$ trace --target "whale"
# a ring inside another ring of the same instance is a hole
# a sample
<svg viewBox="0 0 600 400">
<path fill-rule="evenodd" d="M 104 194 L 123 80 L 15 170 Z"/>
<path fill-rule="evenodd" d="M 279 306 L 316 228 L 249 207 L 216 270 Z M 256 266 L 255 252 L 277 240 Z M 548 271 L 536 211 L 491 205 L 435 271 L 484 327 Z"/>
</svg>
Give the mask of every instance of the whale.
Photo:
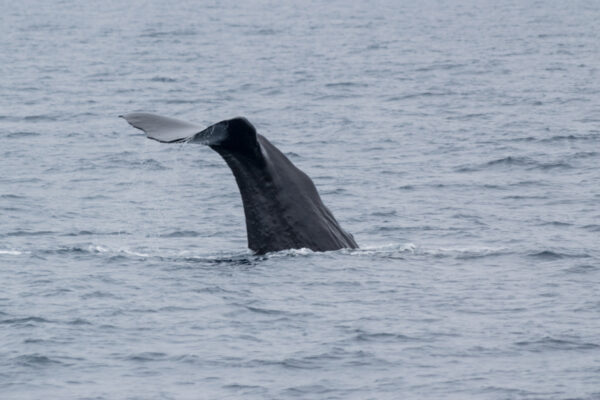
<svg viewBox="0 0 600 400">
<path fill-rule="evenodd" d="M 121 115 L 129 124 L 145 133 L 147 138 L 163 143 L 189 143 L 207 145 L 221 156 L 232 171 L 241 195 L 245 218 L 248 246 L 257 255 L 285 250 L 306 248 L 316 252 L 359 248 L 353 236 L 341 227 L 330 210 L 325 206 L 311 178 L 294 165 L 282 152 L 263 136 L 258 134 L 254 126 L 244 116 L 221 121 L 205 128 L 199 125 L 171 118 L 148 113 L 135 112 Z"/>
</svg>

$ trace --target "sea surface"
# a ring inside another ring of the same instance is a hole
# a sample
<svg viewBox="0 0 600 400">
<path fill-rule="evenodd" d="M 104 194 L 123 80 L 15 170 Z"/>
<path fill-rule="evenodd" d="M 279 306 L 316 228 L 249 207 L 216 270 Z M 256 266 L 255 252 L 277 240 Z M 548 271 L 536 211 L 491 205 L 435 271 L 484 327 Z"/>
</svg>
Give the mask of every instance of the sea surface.
<svg viewBox="0 0 600 400">
<path fill-rule="evenodd" d="M 1 1 L 0 7 L 0 399 L 600 399 L 600 2 L 596 1 L 208 1 L 95 1 Z M 313 179 L 323 199 L 343 227 L 354 235 L 361 249 L 318 253 L 303 249 L 256 256 L 248 250 L 241 199 L 233 177 L 225 162 L 208 147 L 189 144 L 166 145 L 151 141 L 117 116 L 134 111 L 152 112 L 206 125 L 242 114 Z"/>
</svg>

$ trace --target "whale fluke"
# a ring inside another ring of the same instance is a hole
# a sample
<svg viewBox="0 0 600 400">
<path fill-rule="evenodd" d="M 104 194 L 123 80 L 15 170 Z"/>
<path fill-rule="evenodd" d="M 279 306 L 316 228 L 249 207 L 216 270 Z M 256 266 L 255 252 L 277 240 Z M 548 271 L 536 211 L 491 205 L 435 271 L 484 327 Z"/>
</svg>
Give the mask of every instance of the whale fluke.
<svg viewBox="0 0 600 400">
<path fill-rule="evenodd" d="M 203 130 L 201 127 L 187 122 L 172 118 L 165 117 L 148 113 L 130 113 L 120 116 L 130 124 L 146 133 L 148 138 L 161 142 L 170 143 L 184 141 Z"/>
<path fill-rule="evenodd" d="M 258 254 L 288 249 L 308 248 L 317 251 L 323 251 L 358 247 L 352 236 L 341 228 L 331 212 L 323 203 L 312 180 L 300 170 L 280 151 L 263 136 L 258 134 L 255 128 L 246 118 L 240 117 L 222 121 L 205 129 L 191 123 L 147 113 L 130 113 L 122 116 L 131 125 L 144 131 L 148 138 L 166 143 L 187 142 L 207 145 L 221 155 L 233 172 L 241 194 L 245 216 L 249 248 Z"/>
</svg>

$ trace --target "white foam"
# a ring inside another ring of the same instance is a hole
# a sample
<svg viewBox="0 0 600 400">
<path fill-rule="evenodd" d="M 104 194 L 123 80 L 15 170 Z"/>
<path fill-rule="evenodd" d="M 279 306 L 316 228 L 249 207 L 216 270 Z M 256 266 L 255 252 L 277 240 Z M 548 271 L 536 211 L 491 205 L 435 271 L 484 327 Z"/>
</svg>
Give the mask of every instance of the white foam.
<svg viewBox="0 0 600 400">
<path fill-rule="evenodd" d="M 136 256 L 139 257 L 150 257 L 150 255 L 148 254 L 137 252 L 126 249 L 121 249 L 120 252 L 130 255 Z"/>
<path fill-rule="evenodd" d="M 365 255 L 388 254 L 393 253 L 415 253 L 418 247 L 413 243 L 409 242 L 407 243 L 391 243 L 380 245 L 367 246 L 362 246 L 358 249 L 344 249 L 343 251 L 347 252 L 348 254 Z"/>
<path fill-rule="evenodd" d="M 436 256 L 458 256 L 456 257 L 482 256 L 493 255 L 505 253 L 509 249 L 502 247 L 491 247 L 473 246 L 471 247 L 463 247 L 449 248 L 443 247 L 431 249 L 421 249 L 422 253 L 431 255 Z"/>
<path fill-rule="evenodd" d="M 109 249 L 98 245 L 92 245 L 88 246 L 88 252 L 99 253 L 105 253 L 110 251 Z"/>
<path fill-rule="evenodd" d="M 0 250 L 0 255 L 19 255 L 24 254 L 20 251 L 14 250 Z"/>
</svg>

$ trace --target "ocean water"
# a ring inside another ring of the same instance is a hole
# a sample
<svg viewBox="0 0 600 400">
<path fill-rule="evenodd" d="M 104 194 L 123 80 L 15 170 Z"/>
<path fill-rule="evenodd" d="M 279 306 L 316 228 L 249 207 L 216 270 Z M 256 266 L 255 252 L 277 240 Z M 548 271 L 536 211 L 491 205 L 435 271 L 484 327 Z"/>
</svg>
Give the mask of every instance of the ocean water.
<svg viewBox="0 0 600 400">
<path fill-rule="evenodd" d="M 343 2 L 216 1 L 48 2 L 28 0 L 0 3 L 0 399 L 600 399 L 600 39 L 599 1 L 385 1 Z M 241 199 L 231 172 L 215 152 L 204 146 L 151 142 L 116 116 L 133 111 L 152 112 L 206 125 L 242 114 L 311 177 L 343 228 L 353 233 L 361 249 L 320 253 L 300 249 L 254 257 L 247 249 Z"/>
</svg>

